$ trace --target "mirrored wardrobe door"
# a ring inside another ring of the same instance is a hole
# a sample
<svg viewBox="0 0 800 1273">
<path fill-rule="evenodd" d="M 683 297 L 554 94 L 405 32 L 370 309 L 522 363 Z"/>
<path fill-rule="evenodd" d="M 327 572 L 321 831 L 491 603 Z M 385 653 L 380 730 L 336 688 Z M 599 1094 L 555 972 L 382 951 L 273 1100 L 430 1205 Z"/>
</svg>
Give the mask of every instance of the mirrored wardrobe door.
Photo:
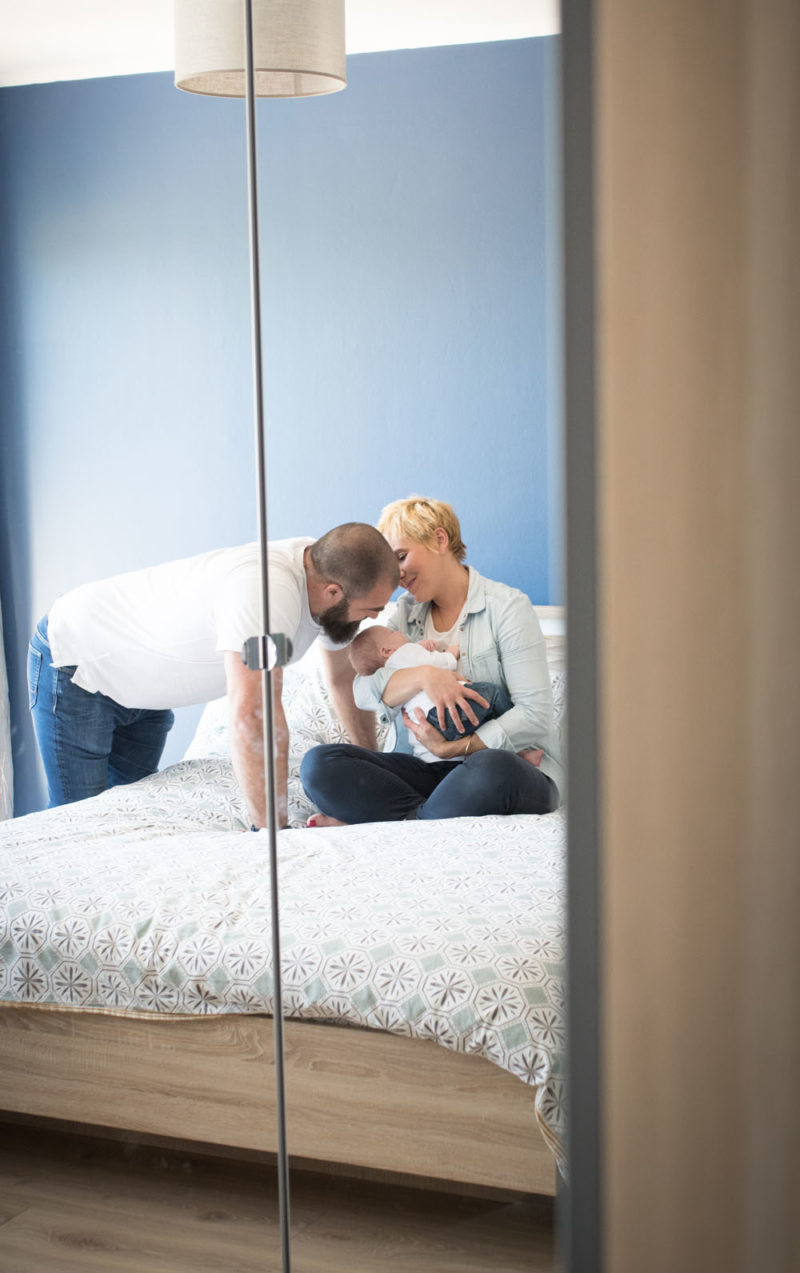
<svg viewBox="0 0 800 1273">
<path fill-rule="evenodd" d="M 52 1120 L 61 1122 L 93 1128 L 95 1181 L 118 1176 L 113 1145 L 124 1139 L 126 1163 L 153 1175 L 158 1195 L 190 1164 L 208 1240 L 223 1249 L 243 1236 L 228 1216 L 238 1195 L 253 1226 L 262 1214 L 242 1162 L 274 1149 L 268 898 L 260 836 L 245 834 L 248 816 L 229 762 L 225 706 L 180 705 L 157 775 L 101 795 L 85 809 L 47 811 L 28 713 L 23 654 L 33 627 L 61 595 L 90 582 L 247 543 L 255 538 L 244 135 L 241 102 L 196 100 L 176 92 L 168 71 L 17 86 L 1 101 L 10 250 L 5 260 L 10 416 L 4 451 L 13 477 L 14 538 L 8 553 L 13 641 L 18 815 L 8 848 L 14 860 L 50 846 L 19 885 L 7 926 L 14 992 L 4 1008 L 9 1113 Z M 414 493 L 450 503 L 458 516 L 469 566 L 484 579 L 519 591 L 536 605 L 538 692 L 552 705 L 555 740 L 564 700 L 561 519 L 558 36 L 523 33 L 517 38 L 351 53 L 346 91 L 326 99 L 258 104 L 263 296 L 271 538 L 315 538 L 351 519 L 374 525 L 387 502 Z M 283 701 L 293 743 L 289 779 L 291 828 L 281 834 L 289 1145 L 298 1231 L 321 1243 L 334 1209 L 337 1241 L 361 1229 L 368 1268 L 373 1216 L 419 1246 L 421 1267 L 437 1267 L 445 1214 L 459 1233 L 444 1261 L 528 1268 L 532 1248 L 551 1260 L 556 1162 L 563 1154 L 563 815 L 559 813 L 312 832 L 298 766 L 304 746 L 342 739 L 323 666 L 313 659 L 284 671 Z M 461 652 L 476 680 L 486 651 L 466 646 Z M 69 881 L 79 891 L 71 918 L 60 894 Z M 165 1260 L 171 1238 L 154 1221 L 154 1242 Z M 191 1143 L 217 1164 L 187 1158 Z"/>
</svg>

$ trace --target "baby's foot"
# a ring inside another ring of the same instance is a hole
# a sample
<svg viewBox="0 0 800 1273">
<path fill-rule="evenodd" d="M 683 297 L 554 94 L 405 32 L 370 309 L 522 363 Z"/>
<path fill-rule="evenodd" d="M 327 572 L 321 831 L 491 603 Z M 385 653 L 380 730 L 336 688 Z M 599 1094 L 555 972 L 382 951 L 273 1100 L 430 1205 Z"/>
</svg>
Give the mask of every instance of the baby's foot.
<svg viewBox="0 0 800 1273">
<path fill-rule="evenodd" d="M 544 753 L 543 749 L 526 749 L 518 753 L 519 756 L 536 767 L 540 766 Z"/>
<path fill-rule="evenodd" d="M 349 825 L 344 822 L 327 815 L 319 813 L 310 816 L 307 820 L 306 827 L 321 827 L 342 826 Z"/>
</svg>

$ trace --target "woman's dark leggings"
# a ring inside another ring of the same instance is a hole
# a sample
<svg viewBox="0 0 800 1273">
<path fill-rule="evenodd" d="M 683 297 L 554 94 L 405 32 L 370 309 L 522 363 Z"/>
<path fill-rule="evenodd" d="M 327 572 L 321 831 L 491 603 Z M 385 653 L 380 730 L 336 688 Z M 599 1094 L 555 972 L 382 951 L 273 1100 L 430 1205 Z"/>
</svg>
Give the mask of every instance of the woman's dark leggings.
<svg viewBox="0 0 800 1273">
<path fill-rule="evenodd" d="M 534 766 L 513 753 L 495 749 L 484 749 L 468 756 L 463 762 L 449 761 L 426 762 L 408 754 L 396 752 L 374 752 L 348 744 L 327 744 L 310 749 L 303 758 L 299 775 L 307 795 L 322 812 L 348 824 L 413 818 L 434 819 L 492 814 L 548 813 L 557 806 L 557 789 L 551 780 Z"/>
</svg>

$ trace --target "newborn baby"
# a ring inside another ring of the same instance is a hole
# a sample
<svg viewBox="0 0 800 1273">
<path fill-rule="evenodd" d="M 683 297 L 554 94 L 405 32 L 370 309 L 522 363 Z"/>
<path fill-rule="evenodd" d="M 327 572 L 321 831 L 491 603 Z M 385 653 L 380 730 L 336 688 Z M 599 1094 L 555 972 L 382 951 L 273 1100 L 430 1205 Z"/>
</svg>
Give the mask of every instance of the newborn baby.
<svg viewBox="0 0 800 1273">
<path fill-rule="evenodd" d="M 393 671 L 428 664 L 456 672 L 461 649 L 453 644 L 441 651 L 431 639 L 414 642 L 398 630 L 375 624 L 359 633 L 350 645 L 349 658 L 355 672 L 360 675 L 371 675 L 382 666 Z M 470 687 L 487 700 L 487 708 L 474 700 L 471 705 L 478 722 L 474 724 L 461 711 L 462 733 L 451 721 L 442 734 L 449 741 L 474 733 L 484 721 L 501 716 L 514 706 L 505 687 L 483 682 L 470 682 Z M 419 690 L 402 707 L 413 720 L 420 719 L 416 714 L 420 710 L 430 723 L 439 729 L 436 705 L 427 693 Z M 413 751 L 418 758 L 430 763 L 439 759 L 412 735 Z M 537 767 L 541 762 L 543 750 L 530 747 L 517 754 Z"/>
</svg>

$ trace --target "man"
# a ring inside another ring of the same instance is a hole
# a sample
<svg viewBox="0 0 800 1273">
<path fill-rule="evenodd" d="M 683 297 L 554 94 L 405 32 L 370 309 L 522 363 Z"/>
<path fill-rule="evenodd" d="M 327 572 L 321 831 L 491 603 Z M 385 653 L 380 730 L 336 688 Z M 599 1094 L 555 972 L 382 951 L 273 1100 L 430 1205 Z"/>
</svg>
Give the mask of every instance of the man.
<svg viewBox="0 0 800 1273">
<path fill-rule="evenodd" d="M 75 801 L 155 772 L 174 718 L 171 708 L 206 702 L 227 692 L 232 762 L 255 828 L 266 824 L 261 673 L 247 668 L 240 657 L 245 640 L 261 634 L 259 545 L 220 550 L 83 585 L 59 598 L 37 628 L 29 648 L 29 693 L 34 725 L 46 773 L 51 807 Z M 269 544 L 270 627 L 290 639 L 295 662 L 318 636 L 335 709 L 354 744 L 376 747 L 374 715 L 354 706 L 348 648 L 363 619 L 379 615 L 398 583 L 398 564 L 386 540 L 372 525 L 346 522 L 316 540 L 301 537 Z M 288 732 L 281 702 L 282 670 L 272 671 L 277 764 L 278 824 L 286 825 Z"/>
</svg>

